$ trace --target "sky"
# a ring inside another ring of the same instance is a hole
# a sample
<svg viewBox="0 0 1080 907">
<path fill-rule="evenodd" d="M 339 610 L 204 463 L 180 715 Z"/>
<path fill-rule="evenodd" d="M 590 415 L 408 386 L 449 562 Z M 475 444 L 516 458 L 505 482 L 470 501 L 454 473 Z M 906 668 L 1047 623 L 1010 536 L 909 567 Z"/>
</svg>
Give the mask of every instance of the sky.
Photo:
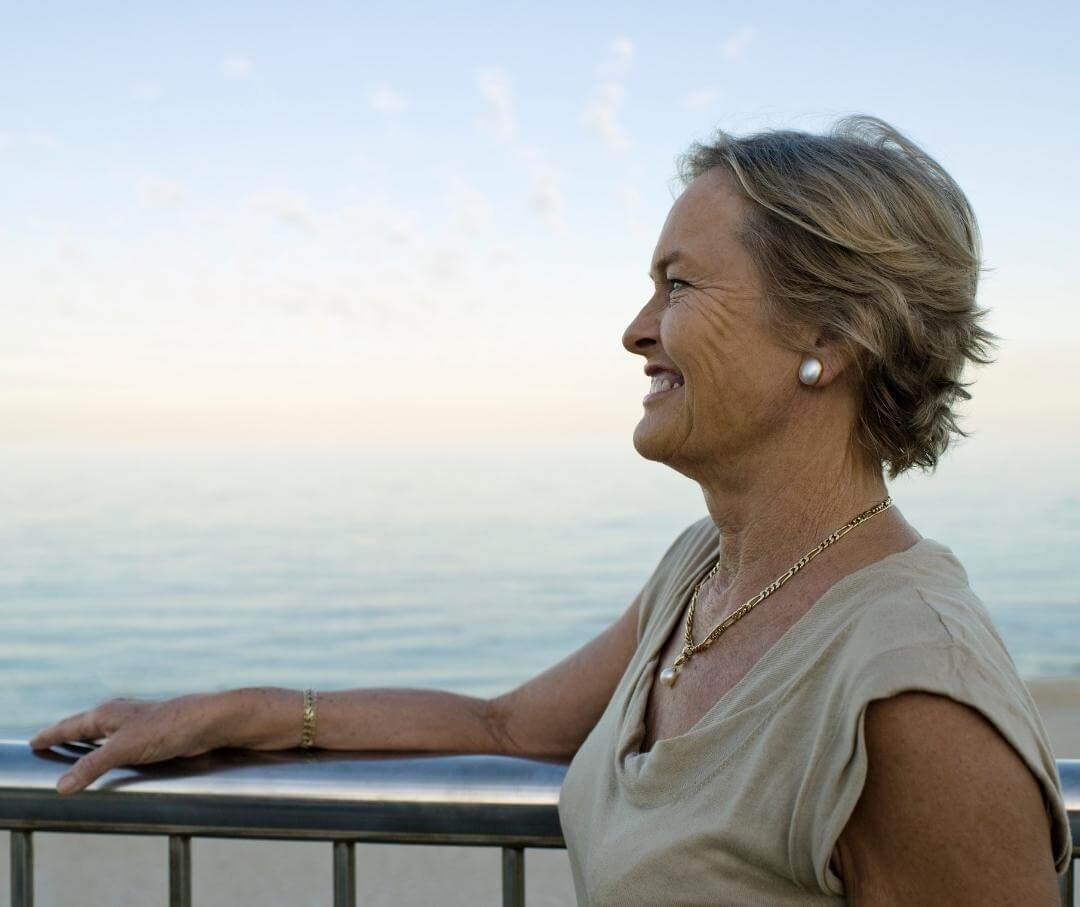
<svg viewBox="0 0 1080 907">
<path fill-rule="evenodd" d="M 992 310 L 986 325 L 1003 337 L 998 362 L 974 372 L 967 426 L 1008 438 L 1080 438 L 1076 231 L 1080 70 L 1070 61 L 1080 13 L 1075 3 L 809 4 L 784 1 L 769 4 L 501 3 L 416 4 L 246 3 L 11 5 L 0 45 L 0 442 L 185 441 L 413 443 L 580 437 L 630 438 L 647 388 L 640 358 L 622 348 L 622 333 L 653 291 L 647 272 L 659 231 L 678 190 L 675 156 L 719 128 L 739 135 L 771 127 L 823 131 L 844 114 L 865 113 L 886 119 L 940 161 L 965 191 L 980 221 L 986 268 L 978 302 Z"/>
</svg>

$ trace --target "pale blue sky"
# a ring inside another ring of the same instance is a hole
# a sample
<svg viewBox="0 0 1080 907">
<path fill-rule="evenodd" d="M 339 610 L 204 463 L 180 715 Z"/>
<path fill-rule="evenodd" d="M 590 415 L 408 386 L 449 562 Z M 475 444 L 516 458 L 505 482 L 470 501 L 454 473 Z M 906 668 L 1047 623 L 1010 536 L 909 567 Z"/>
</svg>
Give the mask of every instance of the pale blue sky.
<svg viewBox="0 0 1080 907">
<path fill-rule="evenodd" d="M 989 325 L 1008 339 L 1000 361 L 981 375 L 972 406 L 1016 426 L 1038 416 L 1077 425 L 1075 348 L 1080 335 L 1073 221 L 1080 197 L 1075 176 L 1080 129 L 1075 4 L 782 4 L 681 4 L 400 4 L 377 11 L 357 4 L 158 4 L 143 9 L 107 4 L 8 9 L 0 44 L 0 261 L 5 330 L 0 338 L 0 438 L 307 436 L 351 438 L 582 430 L 629 437 L 645 390 L 640 360 L 621 349 L 621 332 L 647 298 L 649 257 L 672 198 L 675 155 L 719 127 L 739 134 L 766 127 L 821 130 L 846 113 L 882 116 L 940 160 L 970 196 L 983 230 L 987 267 L 981 301 L 993 310 Z"/>
</svg>

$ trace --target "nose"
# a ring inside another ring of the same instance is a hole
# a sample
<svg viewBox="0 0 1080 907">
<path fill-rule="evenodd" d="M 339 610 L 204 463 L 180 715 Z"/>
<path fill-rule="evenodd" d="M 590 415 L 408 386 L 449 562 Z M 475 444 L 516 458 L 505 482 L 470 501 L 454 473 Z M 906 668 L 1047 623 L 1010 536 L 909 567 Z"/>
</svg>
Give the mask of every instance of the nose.
<svg viewBox="0 0 1080 907">
<path fill-rule="evenodd" d="M 622 337 L 622 344 L 628 352 L 647 356 L 650 350 L 659 343 L 658 334 L 659 319 L 650 299 L 626 329 Z"/>
</svg>

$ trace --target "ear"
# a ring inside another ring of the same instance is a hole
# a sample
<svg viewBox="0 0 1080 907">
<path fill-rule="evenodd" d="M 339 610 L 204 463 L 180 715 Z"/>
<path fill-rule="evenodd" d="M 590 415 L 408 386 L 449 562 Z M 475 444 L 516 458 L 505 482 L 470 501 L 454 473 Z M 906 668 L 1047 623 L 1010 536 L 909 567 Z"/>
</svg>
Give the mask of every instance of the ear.
<svg viewBox="0 0 1080 907">
<path fill-rule="evenodd" d="M 822 364 L 822 372 L 817 382 L 812 386 L 818 388 L 825 387 L 837 379 L 847 370 L 849 363 L 848 356 L 841 344 L 830 338 L 829 331 L 822 331 L 815 338 L 812 351 L 805 355 L 816 357 Z"/>
</svg>

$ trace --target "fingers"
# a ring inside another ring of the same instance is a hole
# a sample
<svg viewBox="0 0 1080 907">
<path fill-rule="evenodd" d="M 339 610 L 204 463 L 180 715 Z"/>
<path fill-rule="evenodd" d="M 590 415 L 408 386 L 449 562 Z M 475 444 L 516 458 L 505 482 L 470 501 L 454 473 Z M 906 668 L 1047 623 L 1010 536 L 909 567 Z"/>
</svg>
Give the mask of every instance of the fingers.
<svg viewBox="0 0 1080 907">
<path fill-rule="evenodd" d="M 55 744 L 67 741 L 97 740 L 106 735 L 100 723 L 100 719 L 95 709 L 70 716 L 37 733 L 29 742 L 32 749 L 45 749 Z"/>
<path fill-rule="evenodd" d="M 202 752 L 200 738 L 192 733 L 191 724 L 205 710 L 200 701 L 182 697 L 178 700 L 169 700 L 165 704 L 126 699 L 110 700 L 89 711 L 71 716 L 41 731 L 30 740 L 31 748 L 42 749 L 63 741 L 92 740 L 105 739 L 101 746 L 82 756 L 58 782 L 57 789 L 61 794 L 72 793 L 83 789 L 115 766 L 161 761 L 179 755 L 188 755 L 193 749 Z"/>
<path fill-rule="evenodd" d="M 57 791 L 61 794 L 71 794 L 83 789 L 115 766 L 125 764 L 125 760 L 116 745 L 110 741 L 78 759 L 72 767 L 57 781 Z"/>
</svg>

